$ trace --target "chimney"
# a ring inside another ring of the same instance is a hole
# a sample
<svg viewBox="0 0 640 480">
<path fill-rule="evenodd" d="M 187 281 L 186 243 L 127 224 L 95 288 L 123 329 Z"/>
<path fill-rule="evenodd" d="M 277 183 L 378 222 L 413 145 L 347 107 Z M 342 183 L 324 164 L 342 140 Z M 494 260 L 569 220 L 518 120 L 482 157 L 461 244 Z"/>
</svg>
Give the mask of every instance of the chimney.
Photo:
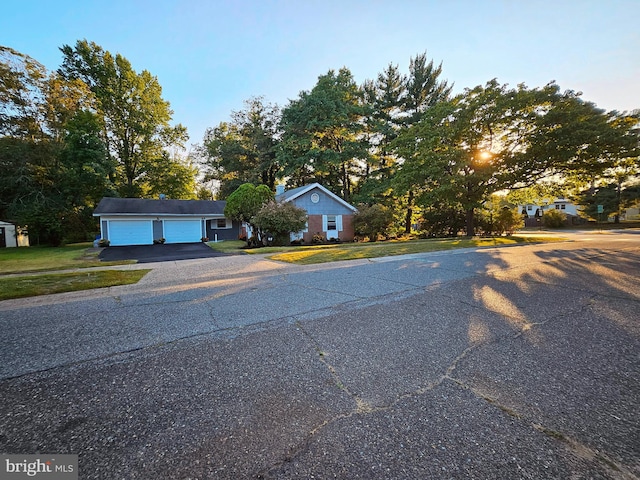
<svg viewBox="0 0 640 480">
<path fill-rule="evenodd" d="M 285 191 L 285 186 L 283 185 L 276 185 L 276 195 L 280 195 L 284 193 Z"/>
</svg>

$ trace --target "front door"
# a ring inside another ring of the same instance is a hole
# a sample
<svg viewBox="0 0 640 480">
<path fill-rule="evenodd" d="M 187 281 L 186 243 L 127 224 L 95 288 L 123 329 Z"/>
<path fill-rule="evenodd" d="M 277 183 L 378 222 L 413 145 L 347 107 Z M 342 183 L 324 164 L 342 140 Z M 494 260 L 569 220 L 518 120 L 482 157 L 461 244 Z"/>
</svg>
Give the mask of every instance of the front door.
<svg viewBox="0 0 640 480">
<path fill-rule="evenodd" d="M 6 247 L 6 246 L 5 227 L 0 227 L 0 248 Z"/>
</svg>

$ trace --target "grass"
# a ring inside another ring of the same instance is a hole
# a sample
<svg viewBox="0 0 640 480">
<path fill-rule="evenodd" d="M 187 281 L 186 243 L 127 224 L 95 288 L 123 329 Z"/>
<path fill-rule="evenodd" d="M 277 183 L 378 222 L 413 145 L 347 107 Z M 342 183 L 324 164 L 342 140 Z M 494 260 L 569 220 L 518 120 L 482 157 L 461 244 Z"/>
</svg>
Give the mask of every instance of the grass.
<svg viewBox="0 0 640 480">
<path fill-rule="evenodd" d="M 312 264 L 336 261 L 372 258 L 464 248 L 477 247 L 483 247 L 555 241 L 564 241 L 562 237 L 541 237 L 531 236 L 523 237 L 514 236 L 510 237 L 480 238 L 461 238 L 393 241 L 370 243 L 352 243 L 287 247 L 267 247 L 245 251 L 249 253 L 267 254 L 269 258 L 273 260 L 299 264 Z M 224 244 L 224 251 L 236 251 L 244 246 L 244 242 L 222 242 L 211 246 L 217 250 Z"/>
<path fill-rule="evenodd" d="M 120 270 L 105 270 L 77 273 L 46 274 L 40 275 L 16 276 L 0 278 L 0 300 L 15 298 L 20 298 L 57 293 L 76 291 L 137 283 L 150 269 L 124 271 Z"/>
<path fill-rule="evenodd" d="M 88 248 L 92 246 L 90 242 L 59 247 L 25 247 L 0 249 L 0 274 L 22 273 L 57 270 L 135 263 L 131 261 L 119 262 L 100 262 L 97 257 L 97 252 L 87 253 Z"/>
</svg>

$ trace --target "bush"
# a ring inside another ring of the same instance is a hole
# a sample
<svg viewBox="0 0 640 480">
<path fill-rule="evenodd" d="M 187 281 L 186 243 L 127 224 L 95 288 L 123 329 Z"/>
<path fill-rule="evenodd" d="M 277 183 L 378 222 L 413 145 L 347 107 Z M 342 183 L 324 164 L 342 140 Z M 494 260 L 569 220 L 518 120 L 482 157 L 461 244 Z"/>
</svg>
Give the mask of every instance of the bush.
<svg viewBox="0 0 640 480">
<path fill-rule="evenodd" d="M 98 246 L 101 247 L 107 247 L 110 245 L 110 241 L 106 239 L 100 239 L 98 242 Z"/>
<path fill-rule="evenodd" d="M 362 237 L 368 237 L 370 241 L 376 241 L 380 235 L 387 237 L 388 230 L 394 221 L 393 213 L 388 207 L 378 204 L 369 206 L 367 205 L 360 205 L 353 219 L 354 230 L 356 235 Z"/>
<path fill-rule="evenodd" d="M 296 206 L 292 203 L 288 202 L 278 202 L 273 200 L 264 204 L 251 219 L 252 224 L 256 226 L 261 231 L 272 236 L 275 244 L 285 244 L 289 242 L 289 235 L 293 232 L 298 232 L 302 230 L 306 227 L 307 219 L 307 215 L 305 210 Z"/>
<path fill-rule="evenodd" d="M 505 234 L 510 235 L 516 230 L 524 227 L 524 221 L 522 215 L 515 209 L 504 206 L 478 212 L 476 219 L 476 226 L 477 234 L 489 236 L 492 235 L 501 235 Z"/>
<path fill-rule="evenodd" d="M 566 223 L 566 215 L 559 210 L 555 209 L 551 209 L 544 211 L 542 221 L 544 226 L 550 228 L 558 228 L 563 227 Z"/>
</svg>

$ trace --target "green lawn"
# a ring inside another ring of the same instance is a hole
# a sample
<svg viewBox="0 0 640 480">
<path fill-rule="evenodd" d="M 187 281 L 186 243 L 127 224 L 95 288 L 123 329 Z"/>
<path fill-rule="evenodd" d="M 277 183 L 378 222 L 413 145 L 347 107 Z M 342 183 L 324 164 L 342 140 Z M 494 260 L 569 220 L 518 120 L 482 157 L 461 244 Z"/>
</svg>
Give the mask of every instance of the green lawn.
<svg viewBox="0 0 640 480">
<path fill-rule="evenodd" d="M 149 270 L 135 270 L 125 271 L 111 270 L 57 274 L 53 273 L 18 276 L 8 274 L 17 274 L 114 265 L 136 263 L 131 261 L 117 262 L 99 262 L 97 251 L 90 251 L 91 243 L 84 243 L 58 247 L 25 247 L 0 249 L 0 300 L 105 287 L 130 284 L 138 282 Z"/>
<path fill-rule="evenodd" d="M 75 291 L 137 283 L 150 269 L 141 269 L 124 271 L 120 270 L 105 270 L 76 273 L 50 274 L 0 277 L 0 300 Z"/>
<path fill-rule="evenodd" d="M 371 258 L 473 247 L 483 247 L 555 241 L 562 241 L 566 239 L 559 237 L 539 237 L 531 236 L 523 237 L 514 236 L 510 237 L 482 238 L 459 238 L 393 241 L 369 243 L 353 243 L 318 245 L 291 247 L 268 247 L 244 250 L 248 253 L 261 254 L 268 254 L 268 259 L 299 264 L 311 264 L 354 259 Z M 234 242 L 211 244 L 214 249 L 227 252 L 240 250 L 245 242 Z"/>
<path fill-rule="evenodd" d="M 130 261 L 122 262 L 100 262 L 97 257 L 97 252 L 87 253 L 88 248 L 92 246 L 91 242 L 60 247 L 25 247 L 0 249 L 0 274 L 21 273 L 69 269 L 135 263 Z"/>
</svg>

